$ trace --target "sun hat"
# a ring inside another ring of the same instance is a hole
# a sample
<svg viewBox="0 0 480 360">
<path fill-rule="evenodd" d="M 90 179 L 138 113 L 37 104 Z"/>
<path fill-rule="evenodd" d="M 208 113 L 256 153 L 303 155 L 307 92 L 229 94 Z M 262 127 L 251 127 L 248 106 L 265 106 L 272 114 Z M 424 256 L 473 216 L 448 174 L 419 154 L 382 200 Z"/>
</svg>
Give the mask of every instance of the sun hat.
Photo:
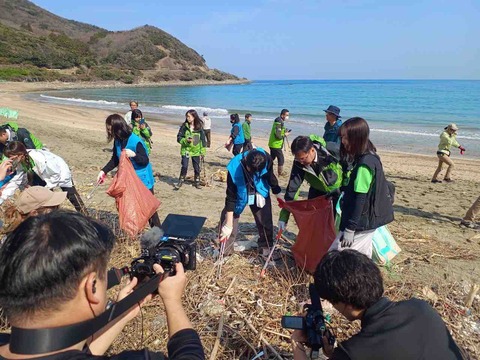
<svg viewBox="0 0 480 360">
<path fill-rule="evenodd" d="M 340 113 L 340 108 L 336 107 L 338 106 L 331 105 L 325 110 L 323 110 L 327 113 L 330 113 L 334 115 L 338 118 L 341 118 Z"/>
<path fill-rule="evenodd" d="M 54 192 L 44 187 L 38 186 L 32 186 L 23 191 L 17 199 L 15 205 L 19 212 L 23 214 L 27 214 L 42 207 L 48 207 L 57 206 L 61 204 L 66 198 L 67 194 L 66 192 Z"/>
<path fill-rule="evenodd" d="M 445 130 L 450 129 L 456 131 L 458 131 L 458 126 L 454 123 L 449 124 L 447 127 L 444 128 Z"/>
</svg>

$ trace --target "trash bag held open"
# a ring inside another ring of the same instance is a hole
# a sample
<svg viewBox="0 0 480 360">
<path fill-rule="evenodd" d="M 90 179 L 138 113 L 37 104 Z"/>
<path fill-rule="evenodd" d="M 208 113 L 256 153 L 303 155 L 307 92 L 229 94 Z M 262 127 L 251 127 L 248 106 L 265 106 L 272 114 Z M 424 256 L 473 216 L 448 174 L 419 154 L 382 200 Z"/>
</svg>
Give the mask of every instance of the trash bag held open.
<svg viewBox="0 0 480 360">
<path fill-rule="evenodd" d="M 137 175 L 130 160 L 126 155 L 125 149 L 123 150 L 119 161 L 118 172 L 114 177 L 112 183 L 108 189 L 107 194 L 115 198 L 117 209 L 119 213 L 120 228 L 132 237 L 136 236 L 139 232 L 143 230 L 151 216 L 156 212 L 161 203 L 150 191 L 143 183 Z"/>
<path fill-rule="evenodd" d="M 323 196 L 308 200 L 292 201 L 286 202 L 279 199 L 279 206 L 289 211 L 294 217 L 299 230 L 295 243 L 292 250 L 296 264 L 309 273 L 313 274 L 318 264 L 327 252 L 336 237 L 335 230 L 332 204 L 331 200 Z"/>
</svg>

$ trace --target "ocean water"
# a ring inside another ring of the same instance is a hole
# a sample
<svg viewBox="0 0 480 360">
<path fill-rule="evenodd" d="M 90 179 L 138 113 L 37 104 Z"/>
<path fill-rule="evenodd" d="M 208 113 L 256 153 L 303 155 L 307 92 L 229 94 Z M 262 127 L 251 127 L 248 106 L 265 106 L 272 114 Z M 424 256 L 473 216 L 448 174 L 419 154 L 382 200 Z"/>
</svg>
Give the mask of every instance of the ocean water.
<svg viewBox="0 0 480 360">
<path fill-rule="evenodd" d="M 225 131 L 229 128 L 228 114 L 238 112 L 242 117 L 247 111 L 253 114 L 253 136 L 267 136 L 273 120 L 284 107 L 290 110 L 289 128 L 293 130 L 293 135 L 316 133 L 322 134 L 325 117 L 323 110 L 331 104 L 340 107 L 343 120 L 355 116 L 362 116 L 369 122 L 372 140 L 379 148 L 428 154 L 435 154 L 438 138 L 444 127 L 453 122 L 459 125 L 458 140 L 467 150 L 466 156 L 480 158 L 480 81 L 442 80 L 298 80 L 281 80 L 277 81 L 255 81 L 249 84 L 237 85 L 149 87 L 88 89 L 48 92 L 35 95 L 42 101 L 105 108 L 124 113 L 129 109 L 128 102 L 133 99 L 139 101 L 139 107 L 147 116 L 157 114 L 180 122 L 188 109 L 193 108 L 200 112 L 208 111 L 214 126 Z"/>
</svg>

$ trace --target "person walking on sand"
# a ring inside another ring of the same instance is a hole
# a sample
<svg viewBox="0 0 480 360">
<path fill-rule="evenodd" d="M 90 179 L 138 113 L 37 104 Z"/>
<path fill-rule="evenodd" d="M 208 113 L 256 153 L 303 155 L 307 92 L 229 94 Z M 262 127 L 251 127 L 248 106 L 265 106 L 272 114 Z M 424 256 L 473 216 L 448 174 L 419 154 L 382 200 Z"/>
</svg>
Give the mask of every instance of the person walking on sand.
<svg viewBox="0 0 480 360">
<path fill-rule="evenodd" d="M 244 135 L 242 124 L 240 124 L 240 119 L 238 114 L 230 114 L 230 123 L 232 124 L 231 133 L 225 145 L 226 148 L 229 148 L 230 145 L 233 144 L 232 152 L 234 156 L 235 156 L 241 153 L 244 145 L 245 140 Z"/>
<path fill-rule="evenodd" d="M 451 178 L 451 173 L 454 167 L 454 163 L 450 158 L 450 150 L 452 146 L 459 148 L 461 154 L 463 155 L 466 149 L 459 144 L 456 139 L 458 128 L 456 124 L 452 123 L 445 127 L 440 137 L 440 142 L 438 146 L 437 154 L 438 160 L 438 165 L 436 170 L 432 178 L 431 183 L 441 183 L 442 181 L 437 179 L 438 175 L 442 170 L 443 164 L 447 164 L 448 166 L 444 179 L 447 182 L 454 182 Z"/>
<path fill-rule="evenodd" d="M 479 217 L 480 211 L 480 195 L 471 206 L 464 217 L 461 221 L 461 225 L 471 229 L 480 230 L 480 225 L 477 221 Z"/>
<path fill-rule="evenodd" d="M 245 141 L 244 142 L 243 148 L 243 152 L 253 149 L 251 133 L 251 128 L 252 114 L 248 113 L 246 114 L 245 115 L 245 120 L 242 126 Z"/>
<path fill-rule="evenodd" d="M 325 111 L 326 117 L 326 122 L 324 126 L 324 133 L 323 137 L 326 143 L 326 149 L 338 155 L 340 146 L 340 140 L 339 136 L 338 131 L 342 123 L 340 113 L 340 108 L 331 104 Z"/>
<path fill-rule="evenodd" d="M 177 137 L 177 141 L 181 146 L 180 150 L 181 152 L 181 170 L 178 183 L 176 184 L 175 189 L 178 190 L 182 185 L 187 174 L 189 159 L 191 158 L 194 170 L 194 184 L 197 189 L 201 189 L 200 182 L 200 158 L 206 155 L 206 145 L 205 134 L 202 125 L 202 121 L 195 110 L 191 109 L 186 112 L 186 120 L 180 127 Z"/>
<path fill-rule="evenodd" d="M 203 112 L 203 117 L 202 119 L 203 123 L 203 127 L 206 139 L 206 147 L 209 148 L 210 148 L 211 144 L 211 120 L 207 112 Z"/>
<path fill-rule="evenodd" d="M 284 123 L 284 122 L 289 120 L 289 109 L 283 109 L 280 114 L 280 116 L 275 119 L 273 123 L 269 139 L 268 145 L 270 149 L 270 153 L 273 161 L 278 158 L 278 175 L 280 176 L 284 175 L 283 168 L 284 164 L 284 160 L 283 147 L 285 138 L 290 134 L 291 130 L 287 130 Z"/>
<path fill-rule="evenodd" d="M 138 101 L 133 100 L 129 102 L 130 109 L 131 110 L 127 112 L 124 117 L 125 121 L 128 126 L 131 126 L 132 122 L 132 114 L 133 110 L 138 109 Z"/>
</svg>

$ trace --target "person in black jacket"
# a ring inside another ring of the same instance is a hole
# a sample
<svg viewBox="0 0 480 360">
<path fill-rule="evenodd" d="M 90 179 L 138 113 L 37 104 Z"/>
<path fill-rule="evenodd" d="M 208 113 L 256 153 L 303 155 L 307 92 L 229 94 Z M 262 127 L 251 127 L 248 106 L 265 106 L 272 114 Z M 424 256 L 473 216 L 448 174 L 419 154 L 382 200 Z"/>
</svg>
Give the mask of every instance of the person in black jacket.
<svg viewBox="0 0 480 360">
<path fill-rule="evenodd" d="M 7 343 L 0 344 L 0 359 L 19 359 L 34 358 L 54 360 L 81 359 L 165 359 L 163 354 L 144 350 L 136 351 L 128 350 L 116 355 L 108 356 L 104 355 L 114 340 L 127 324 L 140 313 L 140 307 L 151 298 L 151 294 L 96 333 L 72 345 L 65 344 L 64 348 L 44 354 L 39 353 L 28 355 L 21 349 L 13 354 L 10 345 L 18 344 L 19 334 L 15 329 L 48 329 L 82 323 L 99 317 L 105 310 L 107 303 L 107 267 L 115 239 L 112 231 L 105 226 L 76 212 L 61 210 L 56 210 L 47 214 L 31 217 L 19 225 L 6 239 L 0 250 L 0 306 L 4 311 L 13 330 Z M 181 298 L 187 281 L 182 264 L 176 263 L 176 274 L 164 278 L 158 286 L 158 292 L 164 303 L 169 333 L 168 351 L 170 360 L 178 359 L 201 360 L 205 358 L 201 342 L 198 335 L 192 326 L 182 306 Z M 117 302 L 131 293 L 137 284 L 137 279 L 133 278 L 118 294 Z M 162 273 L 163 269 L 157 264 L 153 266 L 156 273 Z M 29 342 L 34 340 L 34 334 Z"/>
<path fill-rule="evenodd" d="M 342 252 L 334 251 L 326 254 L 318 266 L 314 275 L 315 287 L 320 298 L 328 301 L 345 317 L 350 321 L 361 320 L 361 332 L 342 342 L 335 348 L 328 343 L 327 337 L 323 337 L 324 353 L 330 360 L 418 360 L 451 360 L 468 358 L 456 344 L 440 316 L 427 302 L 414 298 L 398 302 L 394 302 L 383 296 L 384 290 L 381 272 L 372 260 L 357 251 L 348 249 Z M 307 340 L 303 331 L 297 330 L 292 335 L 294 360 L 307 360 L 306 350 L 303 344 Z"/>
<path fill-rule="evenodd" d="M 388 184 L 385 178 L 380 158 L 376 153 L 376 149 L 369 139 L 369 125 L 363 118 L 355 117 L 347 120 L 340 128 L 341 145 L 340 149 L 341 161 L 350 165 L 350 172 L 344 176 L 343 197 L 341 204 L 342 213 L 340 227 L 340 231 L 330 249 L 337 250 L 344 248 L 351 248 L 359 251 L 371 258 L 373 247 L 373 236 L 376 229 L 394 220 L 392 200 Z"/>
</svg>

